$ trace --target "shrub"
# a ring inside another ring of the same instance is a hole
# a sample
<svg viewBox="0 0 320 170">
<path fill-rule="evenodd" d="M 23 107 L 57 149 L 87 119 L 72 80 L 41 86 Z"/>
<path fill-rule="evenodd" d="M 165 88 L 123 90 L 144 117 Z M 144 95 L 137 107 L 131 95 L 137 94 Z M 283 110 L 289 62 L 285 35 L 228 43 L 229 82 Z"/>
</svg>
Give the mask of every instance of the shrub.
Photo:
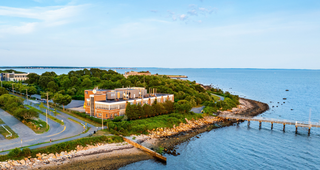
<svg viewBox="0 0 320 170">
<path fill-rule="evenodd" d="M 21 150 L 18 148 L 16 148 L 12 150 L 8 153 L 9 158 L 10 157 L 19 157 L 21 153 Z"/>
<path fill-rule="evenodd" d="M 22 156 L 26 157 L 31 156 L 31 149 L 29 148 L 24 148 L 21 152 L 21 156 Z"/>
</svg>

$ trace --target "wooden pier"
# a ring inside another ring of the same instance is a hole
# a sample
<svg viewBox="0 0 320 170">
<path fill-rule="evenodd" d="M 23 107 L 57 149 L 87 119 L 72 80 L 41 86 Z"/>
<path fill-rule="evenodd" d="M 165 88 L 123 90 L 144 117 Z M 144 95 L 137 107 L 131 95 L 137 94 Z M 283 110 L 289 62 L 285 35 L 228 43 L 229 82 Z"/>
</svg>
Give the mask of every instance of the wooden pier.
<svg viewBox="0 0 320 170">
<path fill-rule="evenodd" d="M 285 133 L 285 126 L 288 125 L 294 125 L 296 128 L 295 132 L 298 133 L 298 127 L 304 127 L 308 128 L 308 133 L 310 136 L 311 128 L 313 127 L 320 128 L 320 123 L 308 122 L 294 121 L 288 120 L 284 120 L 268 118 L 254 118 L 238 116 L 217 116 L 220 118 L 230 120 L 236 120 L 238 125 L 240 121 L 248 121 L 248 126 L 250 126 L 250 122 L 253 121 L 259 122 L 259 129 L 261 128 L 262 124 L 262 122 L 266 122 L 271 123 L 271 130 L 273 129 L 273 125 L 274 123 L 283 125 L 283 130 Z"/>
<path fill-rule="evenodd" d="M 154 157 L 156 158 L 162 162 L 166 163 L 167 162 L 167 158 L 154 151 L 139 144 L 131 140 L 126 138 L 126 137 L 121 136 L 125 142 L 126 142 L 134 146 L 135 147 L 140 149 L 150 154 Z"/>
</svg>

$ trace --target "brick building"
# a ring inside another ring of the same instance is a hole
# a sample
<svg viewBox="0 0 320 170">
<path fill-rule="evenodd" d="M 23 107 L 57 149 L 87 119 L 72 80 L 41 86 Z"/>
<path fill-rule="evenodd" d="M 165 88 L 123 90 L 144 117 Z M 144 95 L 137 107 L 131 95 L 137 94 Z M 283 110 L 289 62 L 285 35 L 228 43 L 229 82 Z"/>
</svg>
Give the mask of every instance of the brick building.
<svg viewBox="0 0 320 170">
<path fill-rule="evenodd" d="M 85 104 L 84 102 L 85 111 L 88 115 L 96 117 L 96 118 L 111 119 L 115 118 L 117 116 L 121 116 L 125 114 L 126 107 L 128 103 L 135 104 L 139 103 L 142 105 L 147 104 L 152 105 L 156 99 L 158 103 L 162 103 L 168 100 L 174 102 L 174 94 L 150 93 L 148 94 L 146 89 L 141 87 L 132 87 L 130 88 L 120 88 L 112 90 L 85 90 Z"/>
</svg>

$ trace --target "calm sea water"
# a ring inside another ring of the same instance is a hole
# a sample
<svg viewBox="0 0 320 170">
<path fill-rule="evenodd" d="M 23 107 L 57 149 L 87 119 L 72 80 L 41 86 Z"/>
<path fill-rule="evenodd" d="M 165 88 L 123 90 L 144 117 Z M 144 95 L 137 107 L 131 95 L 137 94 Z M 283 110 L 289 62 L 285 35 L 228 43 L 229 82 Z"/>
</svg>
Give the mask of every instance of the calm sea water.
<svg viewBox="0 0 320 170">
<path fill-rule="evenodd" d="M 295 126 L 286 126 L 286 133 L 282 132 L 282 125 L 274 124 L 274 129 L 270 130 L 270 123 L 262 123 L 262 129 L 259 130 L 258 123 L 252 122 L 250 128 L 247 127 L 247 121 L 237 126 L 226 127 L 203 133 L 200 138 L 193 138 L 191 141 L 183 143 L 177 146 L 177 150 L 181 155 L 178 156 L 166 155 L 168 162 L 164 165 L 153 160 L 143 161 L 131 164 L 121 168 L 122 170 L 131 169 L 242 169 L 320 169 L 320 129 L 312 128 L 310 137 L 308 135 L 307 129 L 299 128 L 299 133 L 295 134 Z M 140 68 L 136 70 L 148 70 L 153 73 L 187 75 L 189 80 L 194 80 L 203 84 L 210 84 L 239 95 L 243 97 L 268 103 L 271 109 L 258 117 L 274 118 L 290 120 L 309 121 L 309 117 L 312 122 L 319 122 L 320 118 L 320 70 L 281 70 L 259 69 L 173 69 L 151 68 Z M 46 70 L 32 70 L 28 72 L 35 72 L 40 73 Z M 68 72 L 70 70 L 58 70 L 59 74 Z M 116 70 L 122 73 L 129 70 Z M 282 99 L 287 97 L 287 101 Z"/>
</svg>

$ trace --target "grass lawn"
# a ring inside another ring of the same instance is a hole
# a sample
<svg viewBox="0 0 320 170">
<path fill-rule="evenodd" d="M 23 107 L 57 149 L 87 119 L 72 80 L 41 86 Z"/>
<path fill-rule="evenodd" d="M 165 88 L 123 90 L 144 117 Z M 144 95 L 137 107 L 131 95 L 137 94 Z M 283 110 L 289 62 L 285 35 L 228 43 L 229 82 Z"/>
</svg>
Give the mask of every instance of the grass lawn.
<svg viewBox="0 0 320 170">
<path fill-rule="evenodd" d="M 63 122 L 55 117 L 51 116 L 52 115 L 47 114 L 48 118 L 62 125 L 64 125 L 64 122 Z M 47 115 L 42 111 L 29 105 L 24 105 L 27 107 L 31 109 L 33 109 L 39 113 L 40 114 L 45 115 L 43 116 Z"/>
<path fill-rule="evenodd" d="M 3 124 L 5 124 L 0 117 L 0 125 Z"/>
<path fill-rule="evenodd" d="M 40 134 L 41 134 L 48 131 L 49 129 L 49 124 L 47 128 L 46 126 L 46 122 L 41 120 L 42 119 L 37 119 L 33 120 L 25 121 L 26 120 L 20 121 L 34 131 L 35 133 Z M 8 113 L 12 115 L 13 117 L 13 114 L 7 110 L 4 109 L 4 107 L 0 107 Z M 16 117 L 18 120 L 20 119 Z"/>
<path fill-rule="evenodd" d="M 189 120 L 202 118 L 202 114 L 190 113 L 170 113 L 172 114 L 163 115 L 147 118 L 128 121 L 116 122 L 108 122 L 108 127 L 110 128 L 103 131 L 108 131 L 113 134 L 119 134 L 123 135 L 128 136 L 132 134 L 148 134 L 148 130 L 151 130 L 162 127 L 162 128 L 167 127 L 173 128 L 173 124 L 177 126 L 181 123 L 186 123 L 185 117 Z"/>
<path fill-rule="evenodd" d="M 5 125 L 4 126 L 5 128 L 12 133 L 12 136 L 10 137 L 5 137 L 11 133 L 8 133 L 1 125 L 0 128 L 0 134 L 1 134 L 7 139 L 12 139 L 20 137 L 18 136 L 19 135 L 15 133 L 9 126 Z"/>
<path fill-rule="evenodd" d="M 68 111 L 67 110 L 63 111 L 63 110 L 59 108 L 55 108 L 60 111 L 76 118 L 90 124 L 94 126 L 99 127 L 101 126 L 101 124 L 96 122 L 89 119 L 87 119 L 76 114 Z"/>
<path fill-rule="evenodd" d="M 111 133 L 107 131 L 103 130 L 98 130 L 100 131 L 96 131 L 96 133 L 92 135 L 93 137 L 98 136 L 106 136 L 111 135 Z"/>
</svg>

